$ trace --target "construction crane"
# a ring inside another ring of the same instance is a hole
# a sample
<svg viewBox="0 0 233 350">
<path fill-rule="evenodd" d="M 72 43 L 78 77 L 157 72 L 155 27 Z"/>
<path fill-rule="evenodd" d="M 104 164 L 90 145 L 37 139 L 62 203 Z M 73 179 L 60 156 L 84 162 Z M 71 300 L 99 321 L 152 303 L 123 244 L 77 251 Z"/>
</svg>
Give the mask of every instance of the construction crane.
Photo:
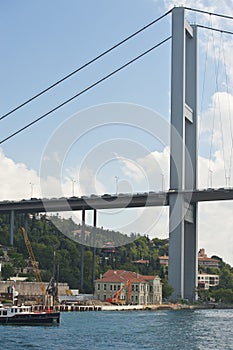
<svg viewBox="0 0 233 350">
<path fill-rule="evenodd" d="M 21 228 L 26 246 L 30 257 L 33 268 L 33 270 L 37 280 L 40 284 L 40 288 L 42 292 L 43 298 L 43 302 L 45 305 L 46 297 L 46 288 L 41 278 L 40 272 L 37 265 L 37 262 L 34 255 L 30 241 L 29 241 L 27 233 L 24 227 L 21 227 Z"/>
<path fill-rule="evenodd" d="M 127 281 L 115 294 L 113 298 L 107 298 L 106 301 L 111 303 L 114 304 L 119 304 L 119 298 L 120 294 L 125 287 L 128 287 L 127 294 L 128 304 L 130 301 L 130 280 L 127 280 Z"/>
</svg>

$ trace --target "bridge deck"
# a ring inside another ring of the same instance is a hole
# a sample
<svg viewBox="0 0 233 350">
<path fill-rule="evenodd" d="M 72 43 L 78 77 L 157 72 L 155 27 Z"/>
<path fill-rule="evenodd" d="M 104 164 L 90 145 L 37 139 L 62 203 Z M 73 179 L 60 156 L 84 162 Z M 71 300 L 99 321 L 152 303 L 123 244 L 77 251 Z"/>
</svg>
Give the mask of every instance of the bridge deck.
<svg viewBox="0 0 233 350">
<path fill-rule="evenodd" d="M 108 194 L 101 196 L 93 195 L 89 197 L 54 198 L 52 199 L 39 199 L 33 198 L 28 200 L 14 201 L 0 201 L 0 213 L 9 213 L 13 210 L 20 213 L 49 212 L 71 211 L 76 210 L 110 209 L 115 208 L 124 208 L 162 206 L 166 206 L 169 205 L 169 197 L 173 195 L 183 194 L 186 201 L 192 203 L 206 201 L 233 200 L 233 188 L 221 188 L 219 189 L 208 189 L 189 191 L 184 191 L 170 190 L 166 192 L 155 192 L 132 194 L 128 194 L 112 195 Z"/>
</svg>

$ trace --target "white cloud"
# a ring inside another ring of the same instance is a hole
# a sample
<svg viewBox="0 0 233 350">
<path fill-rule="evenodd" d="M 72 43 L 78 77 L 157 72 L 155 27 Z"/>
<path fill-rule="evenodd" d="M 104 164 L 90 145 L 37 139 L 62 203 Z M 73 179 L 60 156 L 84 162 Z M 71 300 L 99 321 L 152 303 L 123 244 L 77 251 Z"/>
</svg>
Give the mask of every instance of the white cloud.
<svg viewBox="0 0 233 350">
<path fill-rule="evenodd" d="M 163 189 L 168 188 L 168 176 L 167 178 L 168 170 L 169 158 L 170 156 L 169 151 L 169 147 L 165 147 L 163 152 L 155 151 L 143 157 L 136 159 L 133 161 L 117 155 L 117 158 L 121 163 L 123 167 L 122 172 L 123 170 L 124 175 L 137 183 L 143 182 L 147 184 L 145 190 L 154 190 L 158 191 Z M 132 188 L 134 187 L 132 184 Z"/>
<path fill-rule="evenodd" d="M 220 68 L 222 75 L 218 77 L 218 85 L 213 90 L 217 88 L 222 91 L 214 92 L 208 109 L 201 117 L 201 131 L 204 141 L 204 145 L 209 147 L 212 134 L 213 115 L 215 119 L 213 134 L 213 147 L 211 158 L 205 157 L 199 157 L 199 188 L 214 187 L 224 187 L 226 183 L 226 174 L 232 182 L 233 175 L 230 171 L 230 158 L 232 146 L 231 131 L 229 124 L 229 115 L 233 126 L 233 98 L 232 91 L 228 94 L 226 89 L 231 87 L 233 83 L 232 44 L 232 37 L 223 35 L 224 49 L 219 57 L 223 65 L 225 60 L 229 86 L 225 86 L 224 67 Z M 60 187 L 60 179 L 51 176 L 46 179 L 40 179 L 37 173 L 22 163 L 17 163 L 0 152 L 0 168 L 4 170 L 0 172 L 0 200 L 10 199 L 14 200 L 33 197 L 47 197 L 72 196 L 72 175 L 63 179 Z M 199 246 L 206 248 L 208 254 L 215 254 L 221 256 L 233 265 L 232 236 L 232 208 L 233 202 L 224 202 L 220 203 L 207 203 L 199 205 Z M 155 151 L 151 154 L 134 162 L 117 156 L 121 161 L 125 177 L 135 183 L 135 188 L 146 179 L 150 190 L 161 190 L 162 186 L 169 188 L 168 164 L 169 160 L 169 149 L 167 148 L 162 152 Z M 120 215 L 108 215 L 108 220 L 103 216 L 103 224 L 126 228 L 134 232 L 149 233 L 153 236 L 168 237 L 168 214 L 166 208 L 149 208 L 144 211 L 140 209 L 133 214 L 126 209 L 122 216 L 122 223 Z M 232 2 L 228 0 L 217 1 L 207 0 L 183 0 L 182 2 L 169 0 L 154 0 L 160 7 L 162 2 L 166 9 L 181 5 L 203 10 L 225 14 L 231 14 L 233 9 Z M 106 193 L 106 184 L 96 179 L 96 175 L 91 169 L 85 168 L 82 171 L 82 189 L 78 183 L 75 186 L 75 196 L 92 193 Z M 187 11 L 187 16 L 190 21 L 227 29 L 233 23 L 219 17 L 209 16 Z M 209 54 L 214 64 L 214 49 L 219 50 L 220 34 L 216 33 L 213 41 L 209 40 Z M 199 30 L 199 35 L 201 51 L 205 52 L 207 44 L 206 38 L 212 38 L 211 32 Z M 47 157 L 46 160 L 60 163 L 58 153 L 54 153 L 51 158 Z M 222 138 L 220 120 L 221 113 L 223 129 L 224 148 L 222 148 Z M 43 193 L 41 194 L 40 185 L 42 181 Z M 130 227 L 127 227 L 127 222 L 131 222 Z M 90 188 L 90 180 L 93 186 Z M 215 72 L 211 71 L 213 76 Z M 224 165 L 223 152 L 225 160 Z"/>
<path fill-rule="evenodd" d="M 220 203 L 208 203 L 199 205 L 199 247 L 204 247 L 209 255 L 215 254 L 221 256 L 227 262 L 233 264 L 232 237 L 232 202 L 224 202 Z M 98 225 L 103 225 L 109 227 L 127 229 L 129 234 L 132 232 L 139 232 L 143 234 L 150 234 L 152 238 L 157 236 L 163 238 L 168 237 L 168 208 L 147 208 L 146 210 L 140 209 L 134 211 L 125 209 L 122 213 L 107 215 L 100 214 L 98 220 Z M 0 168 L 5 170 L 0 175 L 0 180 L 2 184 L 0 191 L 0 196 L 1 200 L 12 199 L 30 198 L 30 182 L 35 184 L 33 196 L 39 197 L 39 178 L 35 171 L 27 168 L 24 164 L 15 162 L 4 155 L 2 151 L 0 153 Z M 150 156 L 138 160 L 138 162 L 147 174 L 148 177 L 155 180 L 153 176 L 153 167 L 151 167 L 151 163 L 157 162 L 168 180 L 168 162 L 169 156 L 168 147 L 162 152 L 155 152 Z M 223 174 L 221 153 L 217 150 L 214 160 L 212 160 L 212 166 L 215 170 L 213 176 L 213 184 L 217 183 L 221 184 Z M 200 187 L 206 187 L 208 172 L 208 159 L 201 157 L 199 159 L 199 179 Z M 59 180 L 55 178 L 51 177 L 45 180 L 48 195 L 57 197 L 56 189 L 59 184 Z M 70 196 L 71 192 L 71 180 L 68 179 L 62 184 L 63 194 Z M 131 170 L 131 163 L 124 162 L 125 168 L 129 167 L 133 180 L 135 177 L 135 172 Z M 94 175 L 87 170 L 86 177 L 88 185 L 89 176 Z M 80 219 L 78 213 L 71 213 L 74 218 Z M 98 188 L 104 189 L 104 185 L 99 183 Z M 68 216 L 72 215 L 67 213 Z"/>
<path fill-rule="evenodd" d="M 205 148 L 208 148 L 208 153 L 209 159 L 208 166 L 209 170 L 213 173 L 212 177 L 216 179 L 220 179 L 220 172 L 221 174 L 221 183 L 225 185 L 231 185 L 233 176 L 232 170 L 233 154 L 233 97 L 231 94 L 224 92 L 218 92 L 213 95 L 209 109 L 201 116 L 201 126 L 199 131 L 204 137 L 202 141 Z M 213 181 L 213 187 L 220 185 Z"/>
<path fill-rule="evenodd" d="M 0 168 L 5 171 L 0 171 L 0 184 L 1 182 L 0 191 L 0 199 L 4 200 L 7 199 L 12 199 L 10 200 L 18 199 L 29 198 L 31 194 L 32 188 L 34 193 L 38 193 L 39 188 L 38 187 L 39 182 L 38 181 L 38 177 L 35 171 L 27 168 L 25 164 L 21 163 L 16 163 L 11 159 L 6 157 L 0 149 Z"/>
<path fill-rule="evenodd" d="M 233 203 L 232 201 L 223 202 L 217 202 L 199 203 L 199 247 L 207 248 L 206 249 L 209 256 L 216 255 L 222 257 L 224 261 L 233 265 L 233 237 L 232 233 L 233 221 L 232 217 Z"/>
</svg>

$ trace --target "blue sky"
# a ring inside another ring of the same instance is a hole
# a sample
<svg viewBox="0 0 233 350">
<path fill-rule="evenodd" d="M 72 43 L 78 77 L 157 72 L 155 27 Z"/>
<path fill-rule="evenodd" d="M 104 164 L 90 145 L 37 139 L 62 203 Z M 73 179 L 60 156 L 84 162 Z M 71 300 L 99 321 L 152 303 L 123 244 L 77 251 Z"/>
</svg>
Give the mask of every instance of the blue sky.
<svg viewBox="0 0 233 350">
<path fill-rule="evenodd" d="M 176 5 L 173 1 L 166 0 L 86 1 L 43 1 L 6 1 L 0 3 L 1 57 L 0 71 L 2 87 L 0 91 L 0 114 L 2 115 L 87 62 L 121 40 L 152 21 Z M 48 142 L 52 141 L 55 130 L 61 127 L 61 140 L 63 137 L 61 125 L 77 113 L 82 116 L 76 132 L 85 127 L 88 116 L 87 109 L 93 110 L 94 106 L 107 106 L 102 112 L 111 114 L 112 103 L 138 105 L 154 111 L 169 122 L 170 106 L 171 40 L 155 50 L 30 128 L 1 145 L 0 166 L 4 170 L 0 176 L 2 187 L 0 194 L 1 199 L 29 198 L 32 191 L 37 198 L 40 194 L 39 175 L 41 161 L 45 155 L 44 150 Z M 115 192 L 116 186 L 115 176 L 119 177 L 119 190 L 123 192 L 157 190 L 169 187 L 168 172 L 168 144 L 161 143 L 152 135 L 142 128 L 136 128 L 133 124 L 125 126 L 122 121 L 125 115 L 121 115 L 121 122 L 117 125 L 107 125 L 89 130 L 70 146 L 62 162 L 62 170 L 56 180 L 62 182 L 65 195 L 72 195 L 72 179 L 75 179 L 75 194 L 80 195 L 89 194 L 91 177 L 95 180 L 94 193 Z M 213 115 L 222 115 L 227 119 L 227 106 L 231 113 L 233 100 L 232 92 L 233 72 L 231 66 L 232 48 L 231 44 L 232 36 L 215 34 L 199 29 L 199 52 L 198 85 L 200 124 L 199 175 L 199 187 L 225 187 L 224 163 L 230 167 L 223 155 L 219 121 L 215 120 L 215 128 L 212 133 Z M 114 51 L 23 108 L 1 121 L 0 137 L 1 141 L 10 134 L 72 96 L 133 58 L 171 35 L 171 15 L 168 16 Z M 200 245 L 204 246 L 210 254 L 224 254 L 225 258 L 233 263 L 233 255 L 229 248 L 224 246 L 219 238 L 211 242 L 212 233 L 217 235 L 222 229 L 216 214 L 221 212 L 227 223 L 225 230 L 226 239 L 232 242 L 230 217 L 232 208 L 224 203 L 200 207 Z M 156 213 L 122 212 L 121 216 L 100 214 L 99 224 L 127 231 L 152 232 L 163 237 L 168 236 L 166 214 L 161 210 Z M 215 12 L 228 14 L 233 13 L 233 6 L 231 2 L 195 1 L 184 1 L 182 5 Z M 109 154 L 104 162 L 94 169 L 87 169 L 88 155 L 95 157 L 101 144 L 110 152 L 110 140 L 118 140 L 119 144 L 109 162 Z M 232 22 L 187 11 L 188 21 L 232 30 Z M 124 150 L 130 142 L 137 144 L 138 150 L 130 161 L 126 162 Z M 225 131 L 225 158 L 229 158 L 230 128 L 226 126 Z M 84 169 L 83 176 L 86 180 L 80 187 L 79 168 Z M 56 191 L 56 182 L 47 182 L 47 188 Z M 220 61 L 217 80 L 216 84 L 216 63 Z M 97 115 L 95 120 L 101 122 L 103 115 Z M 211 134 L 213 138 L 212 152 L 210 157 Z M 157 163 L 151 166 L 151 154 Z M 224 62 L 227 69 L 227 87 L 224 67 Z M 220 112 L 220 101 L 224 106 Z M 224 119 L 224 125 L 229 122 Z"/>
<path fill-rule="evenodd" d="M 107 1 L 93 2 L 71 1 L 67 3 L 63 1 L 37 2 L 25 1 L 21 2 L 13 1 L 1 5 L 1 29 L 4 33 L 2 45 L 2 55 L 5 59 L 1 67 L 1 76 L 4 83 L 0 98 L 2 114 L 7 111 L 85 63 L 163 13 L 163 8 L 159 10 L 156 4 L 149 1 L 141 2 L 129 1 L 111 2 Z M 170 63 L 169 50 L 171 45 L 167 44 L 100 85 L 28 130 L 4 145 L 5 152 L 18 161 L 23 161 L 35 167 L 44 144 L 51 133 L 57 125 L 78 110 L 97 104 L 116 101 L 127 101 L 144 105 L 155 108 L 160 112 L 168 115 L 168 107 L 169 97 L 168 92 Z M 91 66 L 68 80 L 55 89 L 2 122 L 1 134 L 3 137 L 50 109 L 107 74 L 169 35 L 169 22 L 165 20 L 147 31 Z M 28 152 L 28 144 L 32 144 L 33 152 Z M 167 74 L 163 75 L 164 67 Z"/>
</svg>

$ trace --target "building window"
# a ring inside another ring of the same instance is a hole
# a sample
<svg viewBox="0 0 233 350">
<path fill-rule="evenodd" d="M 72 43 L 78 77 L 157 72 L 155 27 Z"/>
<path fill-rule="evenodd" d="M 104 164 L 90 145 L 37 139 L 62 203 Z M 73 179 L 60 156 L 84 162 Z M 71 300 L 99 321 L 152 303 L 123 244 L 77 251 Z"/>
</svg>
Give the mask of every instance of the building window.
<svg viewBox="0 0 233 350">
<path fill-rule="evenodd" d="M 104 289 L 106 292 L 106 284 L 104 284 Z"/>
<path fill-rule="evenodd" d="M 134 290 L 134 285 L 131 286 L 132 290 L 133 292 Z"/>
<path fill-rule="evenodd" d="M 97 289 L 99 292 L 100 288 L 100 284 L 97 285 Z"/>
<path fill-rule="evenodd" d="M 110 291 L 112 291 L 112 287 L 114 286 L 110 285 Z"/>
<path fill-rule="evenodd" d="M 118 286 L 114 285 L 114 291 L 116 291 L 116 287 Z"/>
<path fill-rule="evenodd" d="M 139 288 L 138 287 L 140 286 L 136 285 L 136 292 L 138 292 Z"/>
</svg>

